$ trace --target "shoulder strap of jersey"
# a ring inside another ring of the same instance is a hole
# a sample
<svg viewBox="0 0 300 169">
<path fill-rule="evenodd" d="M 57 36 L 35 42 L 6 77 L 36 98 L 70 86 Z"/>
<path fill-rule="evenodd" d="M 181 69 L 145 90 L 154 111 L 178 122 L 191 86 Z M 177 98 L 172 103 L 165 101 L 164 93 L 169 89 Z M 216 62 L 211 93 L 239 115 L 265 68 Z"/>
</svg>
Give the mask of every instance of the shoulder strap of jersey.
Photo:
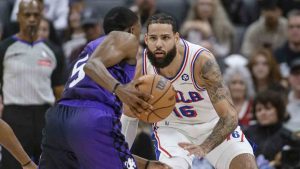
<svg viewBox="0 0 300 169">
<path fill-rule="evenodd" d="M 204 48 L 200 46 L 199 47 L 196 51 L 192 58 L 191 64 L 190 67 L 190 71 L 192 82 L 194 86 L 197 90 L 201 91 L 205 90 L 205 88 L 200 86 L 201 85 L 198 85 L 195 79 L 194 68 L 195 70 L 195 64 L 196 60 L 200 57 L 202 52 L 205 51 L 210 53 L 210 51 L 205 48 Z"/>
</svg>

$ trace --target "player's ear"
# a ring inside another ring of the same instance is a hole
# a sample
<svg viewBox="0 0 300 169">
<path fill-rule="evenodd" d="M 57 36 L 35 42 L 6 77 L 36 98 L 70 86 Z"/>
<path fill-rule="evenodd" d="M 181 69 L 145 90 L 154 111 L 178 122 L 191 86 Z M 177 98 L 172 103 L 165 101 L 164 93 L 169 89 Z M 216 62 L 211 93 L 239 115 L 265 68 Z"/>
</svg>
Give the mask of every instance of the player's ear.
<svg viewBox="0 0 300 169">
<path fill-rule="evenodd" d="M 134 34 L 134 27 L 133 26 L 129 28 L 129 33 Z"/>
<path fill-rule="evenodd" d="M 147 32 L 144 36 L 144 41 L 147 46 L 148 44 L 148 39 Z"/>
<path fill-rule="evenodd" d="M 176 32 L 175 35 L 175 41 L 177 45 L 180 41 L 180 37 L 178 32 Z"/>
</svg>

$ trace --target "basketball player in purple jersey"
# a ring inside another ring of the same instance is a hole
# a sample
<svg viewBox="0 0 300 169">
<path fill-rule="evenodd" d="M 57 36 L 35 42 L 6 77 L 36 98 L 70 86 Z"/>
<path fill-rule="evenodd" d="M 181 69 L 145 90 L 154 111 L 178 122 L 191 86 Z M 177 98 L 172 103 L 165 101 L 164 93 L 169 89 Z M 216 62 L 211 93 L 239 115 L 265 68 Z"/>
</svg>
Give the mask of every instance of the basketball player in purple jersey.
<svg viewBox="0 0 300 169">
<path fill-rule="evenodd" d="M 140 26 L 137 16 L 127 8 L 117 7 L 112 9 L 106 14 L 103 25 L 106 36 L 101 37 L 89 43 L 81 53 L 74 67 L 70 77 L 67 83 L 61 100 L 52 108 L 47 111 L 46 116 L 46 124 L 43 137 L 42 146 L 43 150 L 39 166 L 40 169 L 134 169 L 138 168 L 155 169 L 168 169 L 168 166 L 156 161 L 150 161 L 137 157 L 132 156 L 121 132 L 121 125 L 120 120 L 122 106 L 122 102 L 126 103 L 135 113 L 140 113 L 152 109 L 152 106 L 140 98 L 147 99 L 152 96 L 140 92 L 136 90 L 135 85 L 139 82 L 130 82 L 135 70 L 136 58 L 138 47 L 138 38 L 140 31 Z"/>
</svg>

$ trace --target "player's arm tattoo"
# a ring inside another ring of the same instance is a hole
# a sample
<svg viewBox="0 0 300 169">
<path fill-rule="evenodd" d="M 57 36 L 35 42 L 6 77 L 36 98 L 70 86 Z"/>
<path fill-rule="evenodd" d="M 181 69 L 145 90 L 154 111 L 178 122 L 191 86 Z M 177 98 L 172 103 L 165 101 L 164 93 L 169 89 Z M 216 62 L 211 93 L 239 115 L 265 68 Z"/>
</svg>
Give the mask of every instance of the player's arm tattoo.
<svg viewBox="0 0 300 169">
<path fill-rule="evenodd" d="M 222 78 L 222 76 L 219 67 L 217 63 L 214 59 L 210 59 L 206 61 L 201 70 L 202 74 L 202 80 L 203 78 L 206 84 L 205 86 L 207 90 L 211 100 L 213 104 L 217 103 L 225 99 L 226 100 L 232 105 L 233 105 L 232 98 L 231 100 L 230 94 Z"/>
<path fill-rule="evenodd" d="M 237 114 L 235 109 L 228 89 L 223 81 L 221 72 L 217 63 L 214 58 L 210 58 L 202 65 L 201 74 L 201 78 L 204 80 L 206 89 L 215 108 L 220 118 L 213 130 L 206 140 L 202 143 L 201 147 L 205 149 L 207 153 L 223 142 L 230 133 L 236 128 L 237 124 Z"/>
</svg>

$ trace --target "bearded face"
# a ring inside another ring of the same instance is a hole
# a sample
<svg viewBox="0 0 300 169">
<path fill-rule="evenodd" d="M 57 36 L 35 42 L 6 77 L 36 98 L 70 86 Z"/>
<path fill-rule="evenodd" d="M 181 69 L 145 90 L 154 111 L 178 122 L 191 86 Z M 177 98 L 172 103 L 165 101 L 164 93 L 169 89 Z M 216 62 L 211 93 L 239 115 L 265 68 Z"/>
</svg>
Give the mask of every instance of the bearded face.
<svg viewBox="0 0 300 169">
<path fill-rule="evenodd" d="M 145 37 L 145 42 L 147 46 L 147 54 L 150 61 L 153 66 L 157 68 L 164 68 L 171 64 L 171 63 L 177 55 L 177 51 L 176 44 L 178 44 L 179 40 L 179 34 L 173 32 L 173 27 L 171 24 L 163 23 L 153 23 L 148 26 L 148 31 Z"/>
<path fill-rule="evenodd" d="M 177 49 L 175 44 L 172 49 L 166 52 L 162 50 L 158 49 L 154 51 L 151 51 L 148 47 L 147 50 L 147 54 L 148 58 L 153 66 L 157 68 L 163 68 L 169 65 L 174 59 L 176 55 Z"/>
</svg>

